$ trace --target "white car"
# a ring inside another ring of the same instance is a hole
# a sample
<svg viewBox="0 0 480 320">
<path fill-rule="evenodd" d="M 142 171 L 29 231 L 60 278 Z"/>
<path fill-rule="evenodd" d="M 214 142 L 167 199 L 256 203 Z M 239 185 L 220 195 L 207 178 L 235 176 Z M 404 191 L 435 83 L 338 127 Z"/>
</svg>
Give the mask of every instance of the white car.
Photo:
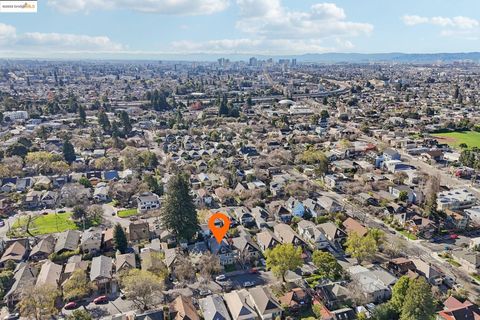
<svg viewBox="0 0 480 320">
<path fill-rule="evenodd" d="M 243 284 L 244 287 L 247 288 L 255 286 L 255 283 L 251 281 L 245 281 Z"/>
<path fill-rule="evenodd" d="M 216 281 L 224 281 L 226 280 L 226 276 L 223 274 L 220 275 L 215 278 Z"/>
</svg>

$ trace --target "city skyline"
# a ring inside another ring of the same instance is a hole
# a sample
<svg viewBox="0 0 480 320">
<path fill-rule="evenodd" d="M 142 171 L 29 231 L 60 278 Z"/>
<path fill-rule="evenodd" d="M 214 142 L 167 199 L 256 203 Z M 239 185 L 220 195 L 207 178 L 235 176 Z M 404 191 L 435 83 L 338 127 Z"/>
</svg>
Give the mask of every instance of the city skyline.
<svg viewBox="0 0 480 320">
<path fill-rule="evenodd" d="M 179 0 L 117 1 L 71 0 L 63 1 L 50 0 L 39 3 L 38 14 L 0 14 L 0 57 L 7 58 L 160 58 L 171 55 L 187 55 L 195 59 L 197 54 L 220 55 L 230 55 L 234 54 L 275 56 L 328 53 L 375 53 L 398 52 L 413 53 L 468 52 L 478 51 L 478 42 L 480 35 L 480 21 L 477 14 L 480 4 L 473 1 L 457 1 L 454 8 L 448 0 L 441 4 L 426 0 L 397 3 L 380 4 L 370 0 L 362 2 L 362 6 L 351 0 L 324 2 L 318 1 L 261 0 L 221 0 L 193 1 Z"/>
</svg>

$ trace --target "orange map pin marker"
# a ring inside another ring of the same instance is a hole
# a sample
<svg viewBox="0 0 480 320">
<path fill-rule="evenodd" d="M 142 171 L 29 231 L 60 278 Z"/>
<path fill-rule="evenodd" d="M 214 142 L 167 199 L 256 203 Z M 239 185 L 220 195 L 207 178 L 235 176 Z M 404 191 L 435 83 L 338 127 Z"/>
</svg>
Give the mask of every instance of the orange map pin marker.
<svg viewBox="0 0 480 320">
<path fill-rule="evenodd" d="M 208 222 L 209 229 L 210 229 L 219 244 L 221 243 L 224 237 L 228 231 L 230 226 L 230 218 L 224 214 L 219 212 L 217 212 L 211 216 Z M 221 220 L 223 225 L 219 227 L 215 225 L 216 220 Z"/>
</svg>

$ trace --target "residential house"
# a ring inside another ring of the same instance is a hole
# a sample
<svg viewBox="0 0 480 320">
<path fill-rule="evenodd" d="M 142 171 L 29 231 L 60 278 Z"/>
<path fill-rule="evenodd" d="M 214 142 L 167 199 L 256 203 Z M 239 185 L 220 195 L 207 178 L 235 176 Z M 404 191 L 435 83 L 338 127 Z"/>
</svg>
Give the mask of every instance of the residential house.
<svg viewBox="0 0 480 320">
<path fill-rule="evenodd" d="M 257 320 L 258 316 L 253 307 L 249 302 L 248 297 L 249 299 L 249 292 L 245 289 L 241 289 L 224 294 L 224 299 L 230 313 L 232 317 L 232 320 Z"/>
<path fill-rule="evenodd" d="M 391 288 L 396 281 L 396 277 L 392 275 L 386 271 L 380 268 L 368 269 L 362 266 L 358 265 L 349 268 L 349 272 L 351 276 L 359 285 L 364 295 L 366 300 L 371 303 L 380 303 L 385 301 L 389 299 L 391 295 Z"/>
<path fill-rule="evenodd" d="M 210 238 L 208 241 L 208 246 L 209 248 L 211 253 L 219 257 L 220 261 L 220 263 L 222 266 L 234 264 L 235 262 L 235 255 L 229 243 L 224 239 L 219 244 L 215 238 Z"/>
<path fill-rule="evenodd" d="M 68 230 L 58 234 L 57 240 L 54 251 L 55 253 L 60 254 L 66 251 L 74 251 L 78 249 L 78 245 L 80 240 L 80 235 L 82 234 L 78 231 L 72 230 Z"/>
<path fill-rule="evenodd" d="M 264 229 L 256 235 L 257 237 L 257 242 L 262 252 L 265 252 L 265 250 L 270 249 L 281 243 L 280 239 L 276 237 L 276 236 L 271 230 L 267 229 Z"/>
<path fill-rule="evenodd" d="M 330 222 L 326 222 L 318 225 L 319 230 L 323 232 L 323 233 L 329 241 L 333 244 L 338 246 L 339 245 L 343 244 L 344 241 L 346 241 L 347 235 L 344 231 L 337 227 L 334 223 Z"/>
<path fill-rule="evenodd" d="M 28 240 L 26 241 L 22 241 L 18 240 L 20 241 L 15 241 L 9 245 L 8 246 L 5 251 L 0 260 L 0 265 L 3 266 L 8 263 L 19 263 L 23 261 L 28 258 L 29 251 L 29 247 Z"/>
<path fill-rule="evenodd" d="M 414 271 L 416 269 L 415 265 L 412 260 L 402 257 L 398 258 L 396 258 L 389 261 L 388 260 L 387 267 L 388 271 L 389 271 L 393 274 L 398 277 L 402 276 L 406 274 L 410 271 Z"/>
<path fill-rule="evenodd" d="M 80 248 L 83 253 L 88 254 L 95 254 L 99 252 L 100 252 L 102 243 L 102 231 L 103 230 L 90 228 L 91 229 L 86 230 L 83 232 L 80 244 Z"/>
<path fill-rule="evenodd" d="M 329 242 L 325 235 L 318 229 L 316 224 L 310 221 L 306 220 L 301 220 L 297 225 L 297 229 L 299 234 L 304 240 L 312 245 L 315 249 L 319 249 L 321 250 L 326 248 L 329 246 Z"/>
<path fill-rule="evenodd" d="M 235 251 L 236 257 L 242 260 L 247 260 L 251 261 L 253 259 L 257 260 L 261 255 L 261 251 L 259 247 L 253 240 L 249 235 L 241 235 L 231 239 L 232 246 Z"/>
<path fill-rule="evenodd" d="M 93 195 L 94 200 L 98 202 L 105 202 L 109 201 L 109 187 L 106 183 L 102 182 L 100 183 L 98 183 L 95 187 Z"/>
<path fill-rule="evenodd" d="M 389 191 L 392 196 L 396 199 L 399 199 L 404 193 L 406 197 L 406 199 L 402 200 L 408 203 L 415 203 L 416 201 L 416 195 L 414 191 L 408 186 L 404 185 L 395 185 L 389 187 Z"/>
<path fill-rule="evenodd" d="M 63 268 L 63 266 L 54 263 L 49 260 L 45 260 L 47 261 L 43 264 L 38 275 L 36 282 L 36 287 L 48 286 L 56 288 L 59 286 Z"/>
<path fill-rule="evenodd" d="M 354 233 L 362 237 L 368 234 L 368 229 L 356 220 L 350 217 L 349 216 L 342 224 L 347 234 Z"/>
<path fill-rule="evenodd" d="M 58 193 L 54 191 L 47 191 L 42 193 L 40 201 L 41 205 L 46 208 L 52 208 L 56 206 L 58 198 Z"/>
<path fill-rule="evenodd" d="M 452 255 L 456 261 L 460 262 L 460 268 L 464 269 L 466 272 L 471 273 L 477 273 L 480 266 L 480 255 L 478 252 L 474 252 L 462 250 L 454 250 L 453 252 L 452 250 Z"/>
<path fill-rule="evenodd" d="M 236 207 L 234 210 L 234 214 L 237 219 L 242 225 L 246 227 L 250 227 L 254 225 L 255 223 L 255 219 L 253 215 L 247 208 L 242 206 L 243 207 Z"/>
<path fill-rule="evenodd" d="M 200 318 L 192 301 L 191 298 L 187 298 L 181 295 L 180 295 L 170 304 L 170 320 L 200 320 Z"/>
<path fill-rule="evenodd" d="M 435 267 L 431 265 L 431 264 L 424 261 L 423 260 L 414 258 L 415 259 L 411 259 L 415 266 L 415 273 L 419 274 L 419 275 L 424 277 L 430 284 L 435 285 L 441 285 L 443 281 L 443 273 Z"/>
<path fill-rule="evenodd" d="M 30 253 L 29 260 L 35 261 L 39 261 L 47 259 L 50 254 L 53 253 L 55 246 L 55 238 L 51 235 L 49 235 L 39 241 L 32 249 Z"/>
<path fill-rule="evenodd" d="M 18 305 L 24 290 L 31 288 L 36 281 L 37 276 L 39 272 L 39 268 L 30 263 L 20 263 L 17 267 L 14 273 L 13 284 L 10 289 L 5 295 L 4 299 L 7 305 L 11 308 Z"/>
<path fill-rule="evenodd" d="M 476 320 L 480 319 L 480 311 L 479 307 L 468 300 L 462 302 L 452 296 L 443 302 L 444 309 L 438 312 L 436 320 Z"/>
<path fill-rule="evenodd" d="M 102 255 L 101 256 L 95 257 L 92 260 L 90 271 L 90 281 L 94 283 L 97 287 L 100 292 L 108 293 L 110 290 L 114 291 L 112 287 L 112 281 L 113 277 L 112 273 L 113 269 L 113 259 Z"/>
<path fill-rule="evenodd" d="M 282 306 L 285 306 L 294 311 L 306 307 L 310 306 L 311 302 L 311 298 L 305 289 L 298 287 L 289 291 L 279 298 L 279 301 Z"/>
<path fill-rule="evenodd" d="M 255 309 L 262 320 L 273 320 L 277 318 L 282 316 L 283 311 L 280 305 L 273 297 L 266 287 L 258 286 L 248 290 L 250 300 Z"/>
<path fill-rule="evenodd" d="M 140 194 L 137 198 L 137 208 L 140 213 L 144 213 L 150 210 L 154 210 L 160 208 L 160 198 L 156 194 L 149 192 L 148 192 Z"/>
<path fill-rule="evenodd" d="M 136 263 L 135 254 L 133 253 L 127 253 L 125 254 L 120 254 L 116 255 L 115 260 L 115 272 L 118 274 L 124 271 L 127 271 L 131 269 L 136 268 Z"/>
<path fill-rule="evenodd" d="M 232 320 L 224 302 L 223 297 L 217 294 L 214 294 L 199 300 L 199 305 L 202 312 L 203 318 L 206 320 Z"/>
<path fill-rule="evenodd" d="M 274 225 L 274 233 L 280 241 L 284 244 L 292 244 L 296 246 L 300 245 L 301 246 L 305 246 L 306 244 L 300 237 L 289 225 L 281 223 Z"/>
<path fill-rule="evenodd" d="M 317 199 L 318 204 L 322 207 L 324 212 L 328 214 L 329 213 L 334 213 L 342 211 L 342 207 L 338 202 L 331 198 L 327 196 L 322 196 Z"/>
</svg>

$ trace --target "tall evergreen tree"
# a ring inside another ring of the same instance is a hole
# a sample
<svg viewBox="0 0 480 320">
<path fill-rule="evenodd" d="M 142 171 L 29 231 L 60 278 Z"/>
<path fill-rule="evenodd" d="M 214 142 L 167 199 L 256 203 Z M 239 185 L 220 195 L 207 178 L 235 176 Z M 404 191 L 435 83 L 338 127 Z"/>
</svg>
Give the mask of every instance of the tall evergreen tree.
<svg viewBox="0 0 480 320">
<path fill-rule="evenodd" d="M 97 118 L 98 116 L 98 122 L 99 124 L 102 128 L 104 132 L 110 132 L 111 128 L 111 124 L 106 113 L 103 110 L 99 112 Z"/>
<path fill-rule="evenodd" d="M 120 224 L 116 224 L 114 228 L 113 240 L 115 249 L 121 252 L 122 254 L 125 253 L 128 246 L 127 239 L 125 232 Z"/>
<path fill-rule="evenodd" d="M 80 122 L 82 125 L 86 124 L 86 112 L 84 107 L 80 105 L 78 108 L 78 110 Z"/>
<path fill-rule="evenodd" d="M 435 304 L 430 285 L 426 281 L 425 279 L 420 277 L 412 281 L 411 282 L 407 291 L 404 301 L 400 318 L 400 320 L 430 320 L 434 318 L 435 310 Z"/>
<path fill-rule="evenodd" d="M 163 224 L 167 229 L 172 231 L 179 239 L 191 240 L 199 228 L 199 226 L 196 211 L 190 192 L 188 179 L 182 174 L 177 174 L 170 179 L 161 218 Z"/>
<path fill-rule="evenodd" d="M 128 113 L 125 111 L 121 111 L 120 114 L 120 119 L 123 129 L 124 135 L 127 136 L 131 134 L 132 128 L 131 122 Z"/>
<path fill-rule="evenodd" d="M 229 114 L 229 110 L 228 106 L 227 99 L 226 95 L 224 95 L 221 101 L 219 106 L 219 110 L 218 112 L 219 116 L 228 116 Z"/>
<path fill-rule="evenodd" d="M 63 146 L 63 155 L 66 162 L 70 164 L 76 159 L 75 151 L 73 146 L 69 140 L 65 140 Z"/>
</svg>

